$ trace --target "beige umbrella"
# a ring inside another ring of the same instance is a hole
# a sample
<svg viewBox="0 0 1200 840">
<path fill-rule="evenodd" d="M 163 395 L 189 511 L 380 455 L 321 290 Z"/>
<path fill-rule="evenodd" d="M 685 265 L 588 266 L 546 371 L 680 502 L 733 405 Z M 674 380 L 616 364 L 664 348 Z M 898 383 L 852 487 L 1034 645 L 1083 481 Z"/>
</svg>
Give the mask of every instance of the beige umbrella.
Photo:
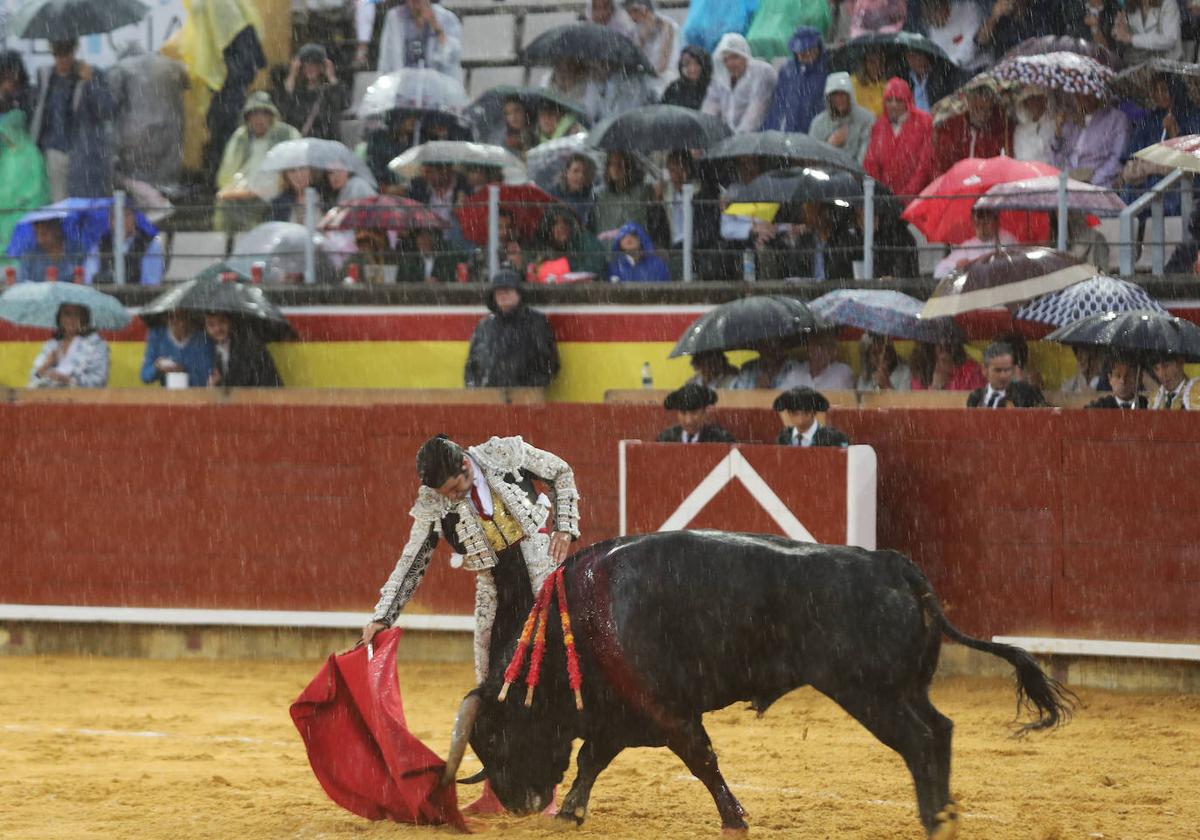
<svg viewBox="0 0 1200 840">
<path fill-rule="evenodd" d="M 1019 302 L 1062 289 L 1101 273 L 1096 267 L 1048 247 L 1001 247 L 975 259 L 940 282 L 920 313 L 922 319 L 949 316 L 987 307 Z"/>
</svg>

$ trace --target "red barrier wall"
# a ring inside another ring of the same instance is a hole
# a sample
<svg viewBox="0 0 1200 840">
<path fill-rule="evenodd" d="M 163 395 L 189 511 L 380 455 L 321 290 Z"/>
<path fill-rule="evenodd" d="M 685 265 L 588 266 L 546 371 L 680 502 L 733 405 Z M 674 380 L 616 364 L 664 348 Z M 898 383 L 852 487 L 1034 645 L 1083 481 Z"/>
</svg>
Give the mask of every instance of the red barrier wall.
<svg viewBox="0 0 1200 840">
<path fill-rule="evenodd" d="M 660 409 L 631 405 L 290 407 L 286 406 L 135 406 L 20 404 L 0 406 L 0 482 L 6 499 L 0 529 L 0 603 L 348 610 L 369 610 L 407 535 L 416 445 L 435 431 L 472 443 L 489 434 L 521 434 L 573 462 L 583 496 L 585 542 L 615 535 L 618 521 L 616 442 L 623 437 L 651 439 L 667 419 Z M 978 412 L 925 410 L 834 410 L 830 422 L 879 452 L 879 545 L 907 552 L 929 573 L 957 624 L 974 633 L 1038 633 L 1175 641 L 1200 639 L 1200 550 L 1195 539 L 1196 475 L 1200 474 L 1200 425 L 1194 415 L 1074 411 Z M 469 612 L 474 576 L 447 567 L 443 548 L 411 609 L 426 612 Z M 768 412 L 725 410 L 719 417 L 741 440 L 773 440 L 778 420 Z M 672 481 L 674 476 L 651 474 L 633 480 Z"/>
</svg>

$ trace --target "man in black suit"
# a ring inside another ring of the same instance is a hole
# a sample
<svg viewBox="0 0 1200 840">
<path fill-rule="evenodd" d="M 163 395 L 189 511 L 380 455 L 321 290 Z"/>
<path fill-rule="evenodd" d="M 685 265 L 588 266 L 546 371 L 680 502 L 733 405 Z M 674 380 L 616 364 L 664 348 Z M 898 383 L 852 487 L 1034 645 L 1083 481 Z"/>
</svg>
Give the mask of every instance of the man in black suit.
<svg viewBox="0 0 1200 840">
<path fill-rule="evenodd" d="M 1014 381 L 1014 351 L 1011 345 L 1004 342 L 994 342 L 984 351 L 984 366 L 989 385 L 971 391 L 966 404 L 968 408 L 997 408 L 1010 407 L 1025 408 L 1046 406 L 1045 398 L 1039 388 L 1024 382 Z"/>
<path fill-rule="evenodd" d="M 717 393 L 710 388 L 696 383 L 689 383 L 670 393 L 664 401 L 664 408 L 669 411 L 676 411 L 679 424 L 663 430 L 657 438 L 658 442 L 703 443 L 734 443 L 735 439 L 726 429 L 715 423 L 708 422 L 708 408 L 717 402 Z"/>
<path fill-rule="evenodd" d="M 213 346 L 213 368 L 209 378 L 209 386 L 232 387 L 283 387 L 283 382 L 266 347 L 250 329 L 240 324 L 235 325 L 230 316 L 224 313 L 207 313 L 205 317 L 205 330 Z"/>
<path fill-rule="evenodd" d="M 827 447 L 846 447 L 850 445 L 849 437 L 835 428 L 821 425 L 816 416 L 829 410 L 829 402 L 822 394 L 811 388 L 801 386 L 785 392 L 775 399 L 772 407 L 780 416 L 784 426 L 777 439 L 777 443 L 784 445 L 806 447 L 822 446 Z"/>
<path fill-rule="evenodd" d="M 1136 360 L 1119 357 L 1111 363 L 1108 379 L 1112 392 L 1088 404 L 1087 408 L 1143 410 L 1148 408 L 1148 398 L 1136 392 L 1141 378 L 1141 370 Z"/>
</svg>

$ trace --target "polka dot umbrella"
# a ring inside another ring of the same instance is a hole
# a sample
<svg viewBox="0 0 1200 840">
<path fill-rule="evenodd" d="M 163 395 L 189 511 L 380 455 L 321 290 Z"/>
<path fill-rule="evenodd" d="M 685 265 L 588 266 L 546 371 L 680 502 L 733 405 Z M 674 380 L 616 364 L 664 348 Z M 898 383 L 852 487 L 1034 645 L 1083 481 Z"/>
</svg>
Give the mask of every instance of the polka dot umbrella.
<svg viewBox="0 0 1200 840">
<path fill-rule="evenodd" d="M 1053 52 L 1041 55 L 1019 56 L 1005 60 L 991 70 L 990 75 L 996 79 L 1071 94 L 1092 96 L 1102 99 L 1110 98 L 1114 75 L 1111 69 L 1088 57 L 1070 52 Z"/>
<path fill-rule="evenodd" d="M 1104 313 L 1143 310 L 1166 314 L 1166 310 L 1141 287 L 1133 283 L 1104 275 L 1099 275 L 1056 292 L 1039 297 L 1019 309 L 1015 315 L 1015 319 L 1041 323 L 1056 327 L 1061 327 L 1090 316 Z"/>
</svg>

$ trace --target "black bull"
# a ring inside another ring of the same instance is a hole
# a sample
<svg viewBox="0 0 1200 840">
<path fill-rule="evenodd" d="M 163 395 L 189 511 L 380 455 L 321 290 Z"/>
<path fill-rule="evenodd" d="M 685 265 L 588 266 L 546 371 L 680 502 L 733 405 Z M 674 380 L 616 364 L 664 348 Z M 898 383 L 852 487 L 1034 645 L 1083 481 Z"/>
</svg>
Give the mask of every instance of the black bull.
<svg viewBox="0 0 1200 840">
<path fill-rule="evenodd" d="M 534 812 L 546 806 L 569 765 L 573 739 L 582 738 L 576 780 L 560 806 L 560 818 L 582 821 L 595 778 L 624 748 L 667 745 L 711 792 L 725 828 L 745 828 L 744 811 L 723 779 L 701 715 L 744 700 L 761 713 L 785 693 L 808 684 L 832 699 L 905 760 L 914 781 L 920 818 L 927 832 L 941 838 L 955 835 L 958 820 L 949 787 L 952 723 L 929 702 L 928 689 L 937 665 L 942 635 L 1005 659 L 1016 668 L 1018 701 L 1038 716 L 1021 731 L 1053 727 L 1069 716 L 1074 696 L 1046 676 L 1029 654 L 1015 647 L 982 641 L 959 632 L 945 617 L 926 577 L 909 559 L 895 552 L 799 543 L 773 536 L 686 531 L 628 537 L 591 546 L 566 561 L 565 582 L 583 678 L 584 711 L 577 713 L 567 679 L 561 629 L 551 620 L 541 678 L 531 707 L 525 708 L 526 686 L 517 684 L 504 703 L 497 700 L 504 669 L 517 643 L 515 627 L 532 603 L 526 582 L 522 596 L 519 576 L 498 574 L 509 610 L 508 629 L 495 647 L 488 680 L 465 698 L 456 724 L 445 778 L 454 778 L 468 740 L 501 802 L 514 813 Z"/>
</svg>

